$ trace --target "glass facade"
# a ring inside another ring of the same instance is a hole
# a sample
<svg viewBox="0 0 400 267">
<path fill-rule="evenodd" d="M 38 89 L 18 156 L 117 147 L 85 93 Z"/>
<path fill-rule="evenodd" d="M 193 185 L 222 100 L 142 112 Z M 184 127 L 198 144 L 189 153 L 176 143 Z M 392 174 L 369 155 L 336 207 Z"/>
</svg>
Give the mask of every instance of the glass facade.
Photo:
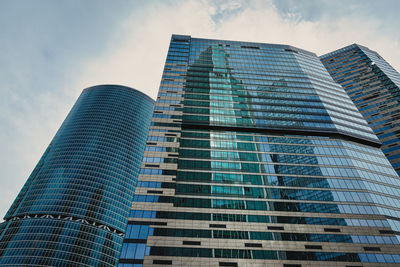
<svg viewBox="0 0 400 267">
<path fill-rule="evenodd" d="M 116 85 L 101 85 L 85 89 L 82 93 L 30 176 L 6 215 L 0 227 L 0 266 L 116 266 L 121 249 L 129 213 L 144 151 L 155 100 L 134 89 Z"/>
<path fill-rule="evenodd" d="M 343 89 L 334 82 L 315 54 L 291 46 L 194 38 L 189 36 L 173 35 L 171 41 L 155 108 L 118 267 L 131 267 L 158 265 L 227 266 L 397 266 L 400 261 L 400 249 L 398 235 L 400 228 L 400 179 L 379 148 L 379 141 Z"/>
<path fill-rule="evenodd" d="M 400 173 L 400 74 L 375 52 L 361 45 L 353 44 L 320 57 L 322 62 L 335 81 L 343 87 L 382 143 L 382 150 L 399 175 Z"/>
</svg>

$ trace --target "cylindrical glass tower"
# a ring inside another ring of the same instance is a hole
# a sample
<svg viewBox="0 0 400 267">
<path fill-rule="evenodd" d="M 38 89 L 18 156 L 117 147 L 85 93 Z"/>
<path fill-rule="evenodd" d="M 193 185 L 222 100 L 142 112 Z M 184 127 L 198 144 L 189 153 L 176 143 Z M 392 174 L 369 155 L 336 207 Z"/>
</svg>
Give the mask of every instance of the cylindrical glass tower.
<svg viewBox="0 0 400 267">
<path fill-rule="evenodd" d="M 115 266 L 120 252 L 129 212 L 151 121 L 154 102 L 150 97 L 132 88 L 116 85 L 99 85 L 84 90 L 35 168 L 5 217 L 5 222 L 0 225 L 0 265 L 59 266 L 63 265 L 74 266 Z"/>
</svg>

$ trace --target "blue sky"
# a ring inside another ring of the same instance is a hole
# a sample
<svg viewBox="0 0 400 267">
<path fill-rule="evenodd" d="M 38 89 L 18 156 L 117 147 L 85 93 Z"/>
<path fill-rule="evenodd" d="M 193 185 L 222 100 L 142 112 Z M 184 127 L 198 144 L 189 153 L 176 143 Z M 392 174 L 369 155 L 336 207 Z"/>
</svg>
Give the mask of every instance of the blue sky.
<svg viewBox="0 0 400 267">
<path fill-rule="evenodd" d="M 39 0 L 31 1 L 10 0 L 0 2 L 0 148 L 0 216 L 4 215 L 80 93 L 85 87 L 105 83 L 115 83 L 130 86 L 140 90 L 155 98 L 158 88 L 171 33 L 188 34 L 197 37 L 289 44 L 314 52 L 320 55 L 353 43 L 359 43 L 377 51 L 396 69 L 400 71 L 400 22 L 398 13 L 400 2 L 395 0 L 334 1 L 308 0 L 223 1 L 211 0 L 161 1 L 94 0 L 88 1 L 66 0 Z"/>
</svg>

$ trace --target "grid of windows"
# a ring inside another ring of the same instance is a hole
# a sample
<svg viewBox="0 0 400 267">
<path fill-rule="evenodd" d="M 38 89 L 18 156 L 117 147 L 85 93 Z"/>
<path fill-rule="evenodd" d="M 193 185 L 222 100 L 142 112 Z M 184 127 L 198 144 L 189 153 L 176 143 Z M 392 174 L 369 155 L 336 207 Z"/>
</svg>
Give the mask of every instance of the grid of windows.
<svg viewBox="0 0 400 267">
<path fill-rule="evenodd" d="M 6 215 L 0 229 L 0 266 L 115 266 L 119 256 L 126 227 L 129 212 L 144 150 L 150 124 L 154 101 L 142 93 L 131 88 L 113 85 L 102 85 L 88 88 L 84 90 L 47 149 Z"/>
<path fill-rule="evenodd" d="M 360 111 L 382 143 L 382 149 L 396 171 L 400 174 L 400 88 L 400 74 L 375 52 L 361 45 L 354 44 L 328 54 L 321 56 L 321 60 L 334 80 L 342 86 Z"/>
<path fill-rule="evenodd" d="M 244 264 L 275 265 L 304 263 L 308 266 L 321 266 L 322 262 L 337 262 L 337 265 L 366 264 L 372 266 L 399 263 L 399 242 L 395 231 L 400 231 L 400 189 L 398 176 L 377 146 L 377 139 L 343 89 L 334 83 L 315 54 L 289 46 L 192 38 L 188 36 L 173 35 L 170 45 L 133 203 L 122 255 L 118 267 L 127 267 L 157 264 L 184 265 L 188 260 L 199 266 L 234 266 Z"/>
</svg>

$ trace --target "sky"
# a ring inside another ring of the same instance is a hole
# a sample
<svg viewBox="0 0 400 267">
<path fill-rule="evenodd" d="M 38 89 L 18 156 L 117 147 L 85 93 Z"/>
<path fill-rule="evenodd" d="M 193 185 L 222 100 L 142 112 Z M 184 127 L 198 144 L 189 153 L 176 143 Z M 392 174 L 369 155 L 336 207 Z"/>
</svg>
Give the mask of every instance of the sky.
<svg viewBox="0 0 400 267">
<path fill-rule="evenodd" d="M 320 55 L 357 42 L 376 51 L 396 69 L 400 71 L 400 22 L 398 13 L 400 1 L 346 0 L 278 0 L 250 1 L 186 0 L 182 1 L 156 0 L 139 1 L 117 0 L 92 0 L 88 1 L 72 0 L 24 0 L 1 0 L 0 5 L 0 195 L 0 217 L 3 217 L 35 166 L 82 90 L 87 87 L 100 84 L 119 84 L 133 87 L 155 98 L 157 93 L 171 34 L 186 34 L 194 37 L 285 44 L 308 50 Z"/>
</svg>

